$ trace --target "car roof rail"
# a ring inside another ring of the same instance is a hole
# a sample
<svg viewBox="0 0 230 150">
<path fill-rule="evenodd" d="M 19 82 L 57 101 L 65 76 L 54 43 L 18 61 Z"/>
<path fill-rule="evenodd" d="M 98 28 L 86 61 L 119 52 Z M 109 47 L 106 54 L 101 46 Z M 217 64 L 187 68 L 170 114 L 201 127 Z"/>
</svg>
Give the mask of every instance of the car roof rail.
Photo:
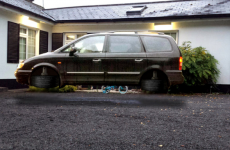
<svg viewBox="0 0 230 150">
<path fill-rule="evenodd" d="M 160 35 L 166 35 L 162 32 L 157 32 L 159 36 Z"/>
</svg>

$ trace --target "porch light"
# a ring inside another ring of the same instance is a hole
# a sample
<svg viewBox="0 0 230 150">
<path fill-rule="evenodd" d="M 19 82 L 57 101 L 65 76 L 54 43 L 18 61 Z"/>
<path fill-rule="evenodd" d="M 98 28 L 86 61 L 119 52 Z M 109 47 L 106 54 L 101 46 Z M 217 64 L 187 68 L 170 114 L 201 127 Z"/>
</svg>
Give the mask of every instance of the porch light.
<svg viewBox="0 0 230 150">
<path fill-rule="evenodd" d="M 172 29 L 172 25 L 171 22 L 165 22 L 163 23 L 155 23 L 154 26 L 155 29 L 153 30 L 171 30 Z"/>
<path fill-rule="evenodd" d="M 32 20 L 27 16 L 22 16 L 22 24 L 24 24 L 24 25 L 36 28 L 38 28 L 38 23 Z"/>
</svg>

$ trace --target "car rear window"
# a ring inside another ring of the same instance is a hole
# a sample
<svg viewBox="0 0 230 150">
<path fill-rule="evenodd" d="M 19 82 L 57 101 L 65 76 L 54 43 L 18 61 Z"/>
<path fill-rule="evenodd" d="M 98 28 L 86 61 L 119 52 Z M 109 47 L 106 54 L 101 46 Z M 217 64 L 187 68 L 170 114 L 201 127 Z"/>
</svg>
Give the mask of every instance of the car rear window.
<svg viewBox="0 0 230 150">
<path fill-rule="evenodd" d="M 172 47 L 168 39 L 166 38 L 157 37 L 149 36 L 141 36 L 141 38 L 144 44 L 145 48 L 147 52 L 165 51 L 171 51 L 172 49 Z"/>
<path fill-rule="evenodd" d="M 109 52 L 112 53 L 138 53 L 143 52 L 142 46 L 138 36 L 110 36 L 109 43 Z"/>
</svg>

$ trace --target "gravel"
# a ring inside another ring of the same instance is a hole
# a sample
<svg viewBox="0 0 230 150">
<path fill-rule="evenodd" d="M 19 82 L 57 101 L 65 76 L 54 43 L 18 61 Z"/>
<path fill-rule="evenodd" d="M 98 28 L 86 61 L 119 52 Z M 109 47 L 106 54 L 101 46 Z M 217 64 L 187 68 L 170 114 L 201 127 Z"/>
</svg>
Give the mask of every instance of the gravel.
<svg viewBox="0 0 230 150">
<path fill-rule="evenodd" d="M 137 94 L 127 94 L 123 95 L 115 93 L 106 94 L 100 93 L 74 92 L 76 93 L 40 93 L 26 92 L 22 90 L 17 91 L 0 92 L 0 149 L 12 149 L 17 150 L 30 149 L 28 150 L 37 149 L 47 150 L 56 149 L 120 149 L 147 149 L 219 149 L 230 149 L 230 95 L 204 94 L 191 95 Z"/>
</svg>

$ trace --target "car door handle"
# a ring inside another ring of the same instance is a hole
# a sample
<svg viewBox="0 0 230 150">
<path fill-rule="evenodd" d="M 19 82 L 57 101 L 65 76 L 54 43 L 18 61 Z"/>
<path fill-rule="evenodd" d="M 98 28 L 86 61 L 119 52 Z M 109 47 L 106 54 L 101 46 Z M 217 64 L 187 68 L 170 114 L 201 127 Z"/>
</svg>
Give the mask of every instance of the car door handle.
<svg viewBox="0 0 230 150">
<path fill-rule="evenodd" d="M 100 59 L 93 59 L 94 62 L 98 62 L 102 60 Z"/>
<path fill-rule="evenodd" d="M 143 60 L 144 59 L 135 59 L 135 61 L 139 62 Z"/>
</svg>

